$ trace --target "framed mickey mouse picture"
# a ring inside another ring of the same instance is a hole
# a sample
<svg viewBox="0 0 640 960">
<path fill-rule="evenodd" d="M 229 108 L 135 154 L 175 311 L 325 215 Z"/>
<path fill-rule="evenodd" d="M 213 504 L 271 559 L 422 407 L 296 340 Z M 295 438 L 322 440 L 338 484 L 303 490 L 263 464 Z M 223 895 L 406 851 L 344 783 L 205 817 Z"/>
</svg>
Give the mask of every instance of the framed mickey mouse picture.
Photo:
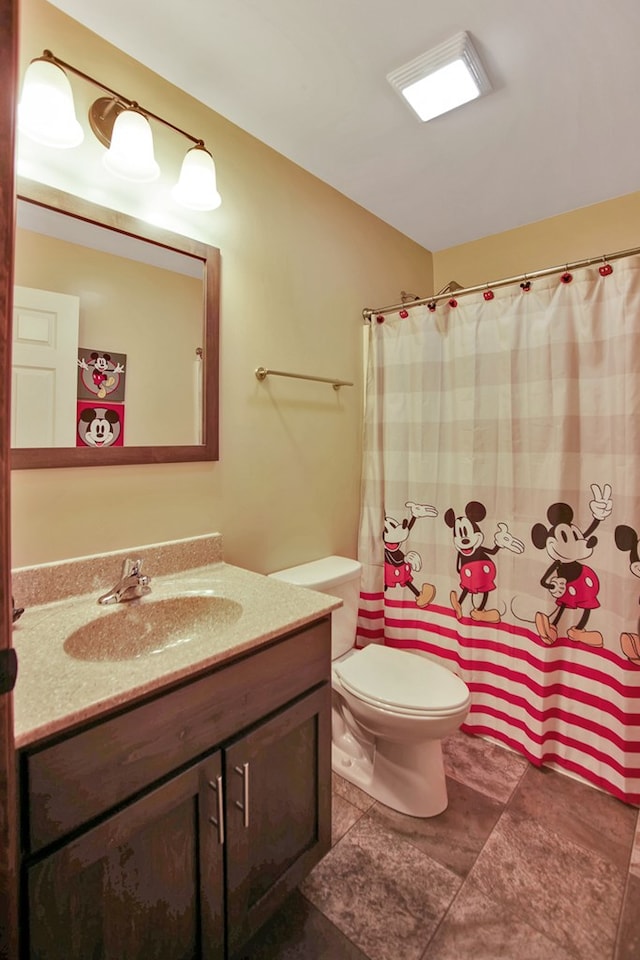
<svg viewBox="0 0 640 960">
<path fill-rule="evenodd" d="M 97 449 L 107 447 L 119 447 L 124 445 L 124 404 L 112 404 L 99 401 L 84 401 L 78 400 L 77 405 L 76 432 L 76 447 L 91 447 Z"/>
<path fill-rule="evenodd" d="M 125 398 L 126 355 L 121 353 L 109 352 L 86 348 L 79 348 L 78 353 L 78 386 L 77 395 L 78 399 L 97 399 L 115 403 L 123 403 Z"/>
</svg>

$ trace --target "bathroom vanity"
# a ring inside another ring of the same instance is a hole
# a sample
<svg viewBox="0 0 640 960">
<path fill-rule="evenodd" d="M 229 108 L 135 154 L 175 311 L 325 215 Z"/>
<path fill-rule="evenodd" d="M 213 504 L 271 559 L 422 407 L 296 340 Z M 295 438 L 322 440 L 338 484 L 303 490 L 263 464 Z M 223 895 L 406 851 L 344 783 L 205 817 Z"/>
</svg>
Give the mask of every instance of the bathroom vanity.
<svg viewBox="0 0 640 960">
<path fill-rule="evenodd" d="M 221 564 L 189 573 L 187 596 L 196 596 L 193 585 L 217 583 L 216 594 L 233 595 L 245 612 L 211 644 L 198 638 L 130 661 L 110 651 L 105 659 L 66 665 L 76 684 L 88 688 L 93 673 L 111 688 L 97 707 L 79 706 L 83 693 L 64 718 L 62 711 L 29 732 L 17 731 L 20 802 L 22 957 L 35 958 L 75 957 L 180 960 L 188 958 L 240 958 L 245 944 L 330 847 L 330 610 L 339 602 Z M 56 628 L 61 605 L 37 611 L 39 637 L 57 650 Z M 114 612 L 96 613 L 86 600 L 68 607 L 72 627 L 83 620 L 93 628 Z M 156 596 L 179 591 L 185 584 L 174 576 L 156 587 Z M 47 684 L 55 683 L 57 663 L 72 659 L 64 651 L 53 658 Z M 263 633 L 256 635 L 259 609 L 270 596 L 269 610 L 263 610 Z M 127 672 L 134 677 L 128 692 L 115 692 Z M 152 685 L 135 683 L 141 673 L 157 672 Z"/>
</svg>

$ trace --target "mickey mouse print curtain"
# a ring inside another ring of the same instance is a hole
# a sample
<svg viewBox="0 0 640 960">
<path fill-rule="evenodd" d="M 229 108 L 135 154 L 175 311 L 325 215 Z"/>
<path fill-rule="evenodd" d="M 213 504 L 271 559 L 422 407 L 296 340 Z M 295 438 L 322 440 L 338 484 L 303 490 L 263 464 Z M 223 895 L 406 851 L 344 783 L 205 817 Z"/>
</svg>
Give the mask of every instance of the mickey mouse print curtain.
<svg viewBox="0 0 640 960">
<path fill-rule="evenodd" d="M 596 266 L 482 293 L 372 317 L 369 332 L 362 510 L 359 550 L 364 572 L 358 624 L 358 645 L 375 642 L 423 651 L 458 672 L 472 691 L 472 705 L 464 730 L 496 738 L 538 764 L 548 763 L 580 776 L 627 802 L 640 803 L 640 557 L 640 512 L 638 458 L 640 447 L 640 258 L 634 255 L 599 270 Z"/>
</svg>

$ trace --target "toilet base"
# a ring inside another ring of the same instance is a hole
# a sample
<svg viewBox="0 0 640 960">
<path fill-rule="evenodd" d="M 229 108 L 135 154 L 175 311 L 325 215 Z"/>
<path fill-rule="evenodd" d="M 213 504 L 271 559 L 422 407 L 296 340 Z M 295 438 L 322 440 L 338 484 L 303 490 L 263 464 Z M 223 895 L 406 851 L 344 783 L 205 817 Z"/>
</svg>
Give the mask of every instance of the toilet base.
<svg viewBox="0 0 640 960">
<path fill-rule="evenodd" d="M 357 757 L 347 752 L 334 742 L 332 746 L 332 768 L 334 772 L 361 789 L 376 800 L 401 813 L 416 817 L 426 818 L 438 815 L 446 809 L 448 801 L 441 744 L 441 740 L 430 740 L 407 744 L 388 741 L 378 738 L 372 751 L 373 759 L 365 753 Z"/>
</svg>

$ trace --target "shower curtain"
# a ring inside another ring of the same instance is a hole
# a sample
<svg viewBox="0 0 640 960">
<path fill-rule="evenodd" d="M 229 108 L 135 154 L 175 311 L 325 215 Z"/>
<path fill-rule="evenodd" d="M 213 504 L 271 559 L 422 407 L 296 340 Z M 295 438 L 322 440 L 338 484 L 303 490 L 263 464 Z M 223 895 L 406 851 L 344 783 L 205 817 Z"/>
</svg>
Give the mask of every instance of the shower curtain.
<svg viewBox="0 0 640 960">
<path fill-rule="evenodd" d="M 640 257 L 635 256 L 534 280 L 371 317 L 369 327 L 360 544 L 363 578 L 358 624 L 358 645 L 376 642 L 426 653 L 458 673 L 471 689 L 472 705 L 463 730 L 493 738 L 540 764 L 546 763 L 581 777 L 627 802 L 640 804 L 640 560 L 638 554 L 640 515 L 638 455 L 640 448 Z"/>
</svg>

